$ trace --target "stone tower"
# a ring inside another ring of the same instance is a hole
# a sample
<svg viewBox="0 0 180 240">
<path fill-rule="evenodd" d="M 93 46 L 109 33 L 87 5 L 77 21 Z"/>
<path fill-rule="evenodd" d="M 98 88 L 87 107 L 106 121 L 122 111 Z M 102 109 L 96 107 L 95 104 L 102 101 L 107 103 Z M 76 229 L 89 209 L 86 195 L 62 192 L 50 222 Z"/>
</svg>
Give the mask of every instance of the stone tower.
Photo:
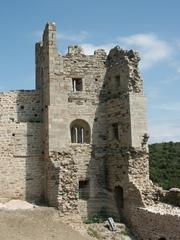
<svg viewBox="0 0 180 240">
<path fill-rule="evenodd" d="M 85 55 L 80 46 L 69 46 L 67 55 L 61 56 L 58 52 L 56 42 L 56 27 L 54 23 L 48 23 L 45 29 L 42 42 L 36 44 L 36 89 L 40 91 L 42 104 L 42 129 L 45 177 L 44 188 L 45 198 L 49 205 L 58 207 L 62 213 L 80 212 L 84 218 L 100 211 L 105 211 L 114 215 L 118 216 L 128 211 L 129 207 L 133 205 L 143 206 L 145 202 L 144 197 L 145 186 L 149 185 L 149 176 L 147 144 L 146 103 L 143 93 L 143 83 L 138 70 L 139 55 L 132 50 L 125 51 L 118 47 L 113 48 L 107 56 L 104 50 L 100 49 L 96 50 L 93 55 Z"/>
</svg>

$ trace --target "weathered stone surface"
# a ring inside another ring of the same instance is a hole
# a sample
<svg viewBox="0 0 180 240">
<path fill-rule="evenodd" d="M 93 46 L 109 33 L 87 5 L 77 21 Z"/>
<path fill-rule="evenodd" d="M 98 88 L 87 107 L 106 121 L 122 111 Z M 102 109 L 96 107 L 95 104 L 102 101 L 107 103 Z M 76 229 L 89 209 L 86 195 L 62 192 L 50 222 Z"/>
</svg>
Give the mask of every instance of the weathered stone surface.
<svg viewBox="0 0 180 240">
<path fill-rule="evenodd" d="M 41 201 L 43 198 L 44 170 L 44 163 L 42 153 L 42 138 L 41 133 L 42 129 L 41 116 L 41 108 L 40 95 L 39 91 L 15 91 L 17 92 L 0 93 L 0 169 L 0 202 L 4 202 L 14 198 L 15 199 L 23 199 Z"/>
<path fill-rule="evenodd" d="M 168 191 L 163 191 L 162 201 L 167 203 L 172 204 L 176 206 L 180 207 L 180 189 L 178 188 L 172 188 Z"/>
<path fill-rule="evenodd" d="M 180 232 L 179 224 L 180 220 L 180 209 L 169 205 L 163 204 L 159 204 L 146 208 L 131 208 L 129 209 L 131 213 L 131 218 L 130 222 L 133 227 L 135 233 L 136 232 L 139 238 L 144 240 L 148 239 L 157 240 L 164 239 L 171 240 L 179 240 Z"/>
<path fill-rule="evenodd" d="M 56 206 L 60 211 L 60 213 L 65 214 L 78 213 L 78 186 L 77 165 L 74 160 L 72 154 L 69 152 L 51 152 L 50 155 L 49 159 L 46 165 L 46 171 L 48 172 L 47 177 L 47 195 L 49 200 L 49 204 L 53 206 Z"/>
</svg>

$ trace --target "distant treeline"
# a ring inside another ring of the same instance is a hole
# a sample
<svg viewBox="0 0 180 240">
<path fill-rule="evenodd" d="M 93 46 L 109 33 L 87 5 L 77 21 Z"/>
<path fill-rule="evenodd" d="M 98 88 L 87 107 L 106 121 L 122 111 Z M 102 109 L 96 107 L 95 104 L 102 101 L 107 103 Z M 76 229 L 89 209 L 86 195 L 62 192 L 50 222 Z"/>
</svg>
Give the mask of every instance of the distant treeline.
<svg viewBox="0 0 180 240">
<path fill-rule="evenodd" d="M 152 181 L 165 189 L 169 189 L 175 187 L 180 188 L 180 142 L 166 142 L 168 143 L 163 143 L 150 144 L 149 146 L 150 158 L 150 177 Z"/>
</svg>

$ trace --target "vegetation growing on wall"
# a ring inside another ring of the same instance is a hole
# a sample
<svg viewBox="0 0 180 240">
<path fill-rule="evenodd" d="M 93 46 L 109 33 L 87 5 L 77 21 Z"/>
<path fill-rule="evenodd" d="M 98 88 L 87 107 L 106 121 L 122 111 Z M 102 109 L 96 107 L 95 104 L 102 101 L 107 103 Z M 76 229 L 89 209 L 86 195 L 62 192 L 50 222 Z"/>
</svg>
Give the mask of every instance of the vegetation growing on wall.
<svg viewBox="0 0 180 240">
<path fill-rule="evenodd" d="M 165 189 L 169 189 L 175 187 L 176 187 L 180 188 L 180 142 L 174 142 L 176 143 L 170 142 L 166 142 L 168 143 L 163 142 L 165 143 L 158 143 L 149 145 L 150 159 L 150 177 L 152 181 Z"/>
</svg>

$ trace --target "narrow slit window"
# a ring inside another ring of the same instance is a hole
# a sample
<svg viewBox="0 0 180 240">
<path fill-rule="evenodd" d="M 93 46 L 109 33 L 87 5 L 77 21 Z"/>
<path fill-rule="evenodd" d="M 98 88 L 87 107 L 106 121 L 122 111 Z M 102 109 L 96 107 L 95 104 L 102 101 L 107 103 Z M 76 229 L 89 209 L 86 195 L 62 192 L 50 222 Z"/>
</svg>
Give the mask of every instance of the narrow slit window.
<svg viewBox="0 0 180 240">
<path fill-rule="evenodd" d="M 82 83 L 82 79 L 80 78 L 73 78 L 72 81 L 72 86 L 73 92 L 82 91 L 83 89 Z"/>
<path fill-rule="evenodd" d="M 113 123 L 112 125 L 113 137 L 117 140 L 119 140 L 119 130 L 118 123 Z"/>
<path fill-rule="evenodd" d="M 115 88 L 119 88 L 120 86 L 120 82 L 121 84 L 120 79 L 120 75 L 115 76 L 115 80 L 114 78 L 115 84 L 114 83 L 115 87 Z"/>
<path fill-rule="evenodd" d="M 89 197 L 89 181 L 87 180 L 83 180 L 85 181 L 79 181 L 79 199 L 87 200 Z"/>
<path fill-rule="evenodd" d="M 72 127 L 71 130 L 71 139 L 72 143 L 76 143 L 78 140 L 78 134 L 77 127 Z"/>
</svg>

